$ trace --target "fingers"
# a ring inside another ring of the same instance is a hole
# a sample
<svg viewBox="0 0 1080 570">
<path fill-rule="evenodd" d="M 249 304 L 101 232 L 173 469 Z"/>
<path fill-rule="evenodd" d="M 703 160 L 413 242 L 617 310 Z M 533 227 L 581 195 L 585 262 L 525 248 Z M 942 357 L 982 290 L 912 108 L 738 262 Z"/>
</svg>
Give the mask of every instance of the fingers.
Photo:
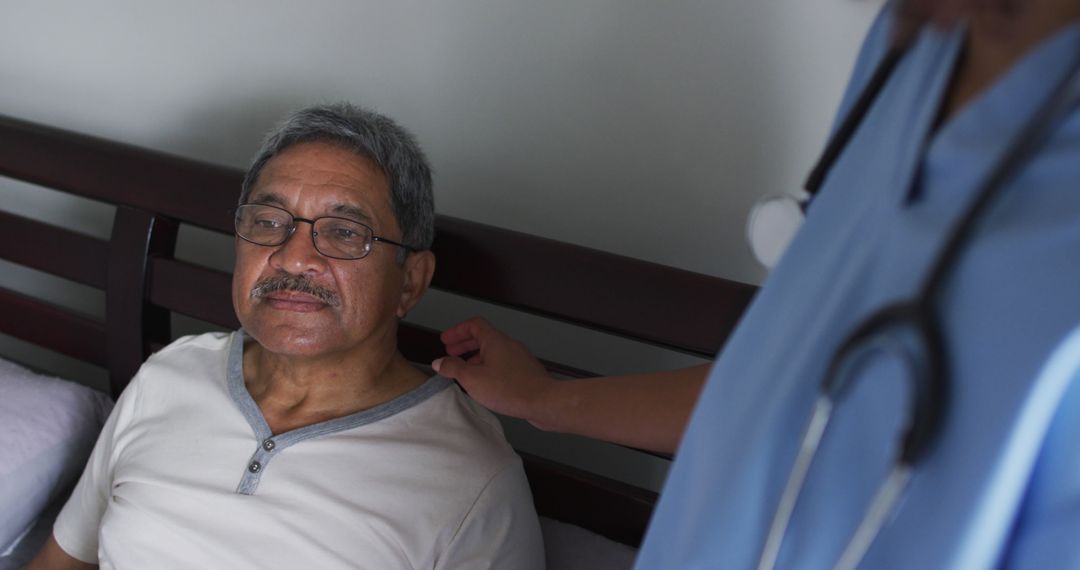
<svg viewBox="0 0 1080 570">
<path fill-rule="evenodd" d="M 449 355 L 457 357 L 470 352 L 478 351 L 480 348 L 480 342 L 473 337 L 462 342 L 458 342 L 453 344 L 446 344 L 445 350 Z"/>
<path fill-rule="evenodd" d="M 511 340 L 483 318 L 475 317 L 451 327 L 441 333 L 440 340 L 444 343 L 447 353 L 452 356 L 461 356 L 471 352 L 483 351 L 485 345 L 490 346 L 494 343 Z"/>
<path fill-rule="evenodd" d="M 445 377 L 457 380 L 467 363 L 453 356 L 449 356 L 434 360 L 431 364 L 432 368 L 439 374 Z"/>
<path fill-rule="evenodd" d="M 450 327 L 442 332 L 440 336 L 443 343 L 449 345 L 458 343 L 471 338 L 482 339 L 501 334 L 492 325 L 482 318 L 475 317 Z"/>
</svg>

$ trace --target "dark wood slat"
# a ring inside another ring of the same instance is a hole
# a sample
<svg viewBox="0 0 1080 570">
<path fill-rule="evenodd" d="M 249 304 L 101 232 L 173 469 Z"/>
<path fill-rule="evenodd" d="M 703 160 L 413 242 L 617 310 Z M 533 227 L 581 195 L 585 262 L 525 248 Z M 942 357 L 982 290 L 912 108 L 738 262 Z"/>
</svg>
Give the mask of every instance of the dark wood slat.
<svg viewBox="0 0 1080 570">
<path fill-rule="evenodd" d="M 205 228 L 231 233 L 233 208 L 239 195 L 242 175 L 239 170 L 205 163 L 116 142 L 0 116 L 0 174 L 21 180 L 93 199 L 162 214 Z"/>
<path fill-rule="evenodd" d="M 718 352 L 756 291 L 753 286 L 556 241 L 457 219 L 442 217 L 434 250 L 439 260 L 433 286 L 510 307 L 529 309 L 540 314 L 691 353 L 709 357 Z"/>
<path fill-rule="evenodd" d="M 102 289 L 106 289 L 107 273 L 108 241 L 0 210 L 0 258 L 87 285 Z M 33 243 L 33 247 L 26 246 Z"/>
<path fill-rule="evenodd" d="M 158 306 L 211 323 L 231 329 L 240 328 L 232 306 L 231 295 L 231 274 L 173 259 L 156 257 L 151 259 L 148 289 L 149 301 Z"/>
<path fill-rule="evenodd" d="M 110 389 L 114 398 L 118 397 L 149 354 L 148 343 L 152 341 L 167 341 L 170 337 L 170 314 L 167 309 L 150 305 L 145 295 L 148 260 L 150 255 L 171 255 L 175 247 L 178 230 L 176 223 L 166 219 L 157 218 L 143 211 L 120 207 L 117 211 L 111 238 L 112 247 L 110 251 L 108 288 L 106 298 L 106 317 L 109 324 L 107 338 L 109 359 Z"/>
<path fill-rule="evenodd" d="M 536 456 L 520 452 L 539 515 L 587 528 L 618 542 L 635 546 L 640 545 L 657 497 L 657 493 L 649 491 Z"/>
<path fill-rule="evenodd" d="M 0 287 L 0 332 L 7 334 L 83 361 L 107 368 L 108 363 L 105 340 L 107 327 L 99 321 L 64 308 Z"/>
</svg>

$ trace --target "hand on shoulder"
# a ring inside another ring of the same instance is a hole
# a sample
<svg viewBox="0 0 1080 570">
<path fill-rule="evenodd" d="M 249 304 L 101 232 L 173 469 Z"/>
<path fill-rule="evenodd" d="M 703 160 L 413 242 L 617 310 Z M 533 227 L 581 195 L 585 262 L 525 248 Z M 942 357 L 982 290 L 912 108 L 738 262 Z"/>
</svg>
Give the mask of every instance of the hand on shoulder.
<svg viewBox="0 0 1080 570">
<path fill-rule="evenodd" d="M 506 335 L 481 318 L 472 318 L 449 328 L 440 335 L 449 356 L 435 360 L 431 365 L 439 374 L 456 380 L 471 397 L 497 413 L 525 419 L 543 430 L 542 403 L 558 383 L 522 343 Z"/>
</svg>

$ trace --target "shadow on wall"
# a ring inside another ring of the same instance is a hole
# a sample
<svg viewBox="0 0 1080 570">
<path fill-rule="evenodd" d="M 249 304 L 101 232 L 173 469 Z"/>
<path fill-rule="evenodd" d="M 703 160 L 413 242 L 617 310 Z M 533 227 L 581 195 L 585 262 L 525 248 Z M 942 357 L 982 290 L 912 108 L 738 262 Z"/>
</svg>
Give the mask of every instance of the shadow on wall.
<svg viewBox="0 0 1080 570">
<path fill-rule="evenodd" d="M 185 114 L 177 114 L 173 124 L 164 123 L 160 125 L 162 138 L 152 146 L 177 154 L 209 162 L 246 169 L 266 134 L 288 114 L 292 111 L 312 103 L 309 98 L 298 95 L 284 96 L 279 94 L 272 97 L 263 96 L 231 100 L 209 97 L 200 100 L 203 104 L 192 108 Z"/>
</svg>

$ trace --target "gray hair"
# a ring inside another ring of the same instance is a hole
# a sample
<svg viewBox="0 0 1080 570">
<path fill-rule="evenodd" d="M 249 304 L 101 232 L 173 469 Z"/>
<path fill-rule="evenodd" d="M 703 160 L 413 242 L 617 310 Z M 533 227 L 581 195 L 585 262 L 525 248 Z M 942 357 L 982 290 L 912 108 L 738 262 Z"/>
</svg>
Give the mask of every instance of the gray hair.
<svg viewBox="0 0 1080 570">
<path fill-rule="evenodd" d="M 389 179 L 392 210 L 403 233 L 402 242 L 417 250 L 430 249 L 434 236 L 434 205 L 431 169 L 424 154 L 412 134 L 388 117 L 345 102 L 309 107 L 294 113 L 268 134 L 244 178 L 239 203 L 245 204 L 261 171 L 272 158 L 293 145 L 308 142 L 320 142 L 329 143 L 354 152 L 373 161 Z"/>
</svg>

